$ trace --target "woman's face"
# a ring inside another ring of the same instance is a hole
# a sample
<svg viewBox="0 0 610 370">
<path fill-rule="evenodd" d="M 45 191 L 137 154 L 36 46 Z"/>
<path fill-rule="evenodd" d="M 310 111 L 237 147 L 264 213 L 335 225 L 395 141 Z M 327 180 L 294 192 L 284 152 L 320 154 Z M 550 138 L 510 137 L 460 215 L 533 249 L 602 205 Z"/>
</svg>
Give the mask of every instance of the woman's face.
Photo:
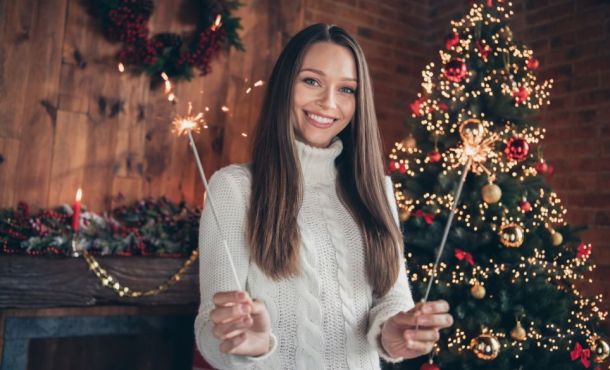
<svg viewBox="0 0 610 370">
<path fill-rule="evenodd" d="M 357 81 L 356 63 L 351 52 L 348 48 L 329 42 L 319 42 L 310 46 L 304 56 L 303 62 L 294 84 L 292 113 L 295 118 L 295 135 L 302 141 L 312 146 L 323 148 L 328 147 L 332 139 L 349 124 L 355 112 Z"/>
</svg>

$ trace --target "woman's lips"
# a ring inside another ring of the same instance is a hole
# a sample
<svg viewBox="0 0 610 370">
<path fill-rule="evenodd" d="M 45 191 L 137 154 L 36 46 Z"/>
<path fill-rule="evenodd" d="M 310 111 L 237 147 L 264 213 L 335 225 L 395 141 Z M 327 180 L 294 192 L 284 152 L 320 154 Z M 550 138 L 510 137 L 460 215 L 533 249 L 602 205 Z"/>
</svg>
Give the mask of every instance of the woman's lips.
<svg viewBox="0 0 610 370">
<path fill-rule="evenodd" d="M 330 117 L 318 114 L 311 112 L 305 111 L 304 110 L 307 121 L 312 125 L 319 128 L 327 128 L 331 126 L 337 119 Z"/>
</svg>

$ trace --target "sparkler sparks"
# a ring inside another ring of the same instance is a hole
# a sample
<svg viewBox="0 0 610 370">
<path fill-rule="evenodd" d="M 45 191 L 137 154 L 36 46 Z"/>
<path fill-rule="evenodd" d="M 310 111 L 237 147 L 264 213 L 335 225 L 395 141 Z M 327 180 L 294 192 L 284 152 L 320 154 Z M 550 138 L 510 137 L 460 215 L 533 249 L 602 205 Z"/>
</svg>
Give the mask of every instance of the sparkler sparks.
<svg viewBox="0 0 610 370">
<path fill-rule="evenodd" d="M 172 132 L 173 132 L 180 136 L 185 135 L 191 132 L 199 133 L 201 129 L 201 125 L 205 125 L 205 121 L 202 112 L 197 113 L 196 115 L 192 115 L 192 106 L 191 102 L 189 102 L 187 115 L 185 116 L 178 115 L 173 119 L 172 124 Z"/>
</svg>

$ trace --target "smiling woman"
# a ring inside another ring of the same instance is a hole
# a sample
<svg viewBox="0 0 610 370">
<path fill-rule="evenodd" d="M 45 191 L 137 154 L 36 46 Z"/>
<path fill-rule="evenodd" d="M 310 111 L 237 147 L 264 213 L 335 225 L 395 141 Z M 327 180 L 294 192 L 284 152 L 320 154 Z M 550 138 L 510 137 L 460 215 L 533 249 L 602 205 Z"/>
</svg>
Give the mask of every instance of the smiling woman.
<svg viewBox="0 0 610 370">
<path fill-rule="evenodd" d="M 201 306 L 194 326 L 198 348 L 213 366 L 225 369 L 380 369 L 379 355 L 392 362 L 428 353 L 438 338 L 438 330 L 452 324 L 446 302 L 432 302 L 414 307 L 406 276 L 397 211 L 391 181 L 384 174 L 380 135 L 375 113 L 369 72 L 362 50 L 353 38 L 339 27 L 318 23 L 305 29 L 292 38 L 279 56 L 271 75 L 255 134 L 251 164 L 227 166 L 216 172 L 210 181 L 209 194 L 222 209 L 216 210 L 226 235 L 241 286 L 247 291 L 236 291 L 223 246 L 223 237 L 212 220 L 211 208 L 204 207 L 200 227 L 200 268 Z"/>
</svg>

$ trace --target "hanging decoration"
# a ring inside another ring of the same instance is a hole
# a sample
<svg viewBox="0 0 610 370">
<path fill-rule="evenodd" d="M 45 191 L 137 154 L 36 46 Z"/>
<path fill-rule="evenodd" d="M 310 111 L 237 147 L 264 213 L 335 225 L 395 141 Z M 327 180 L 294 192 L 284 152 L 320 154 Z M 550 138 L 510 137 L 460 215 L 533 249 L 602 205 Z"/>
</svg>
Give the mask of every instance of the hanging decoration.
<svg viewBox="0 0 610 370">
<path fill-rule="evenodd" d="M 117 57 L 120 67 L 131 66 L 136 72 L 144 72 L 153 77 L 153 82 L 161 82 L 158 78 L 162 72 L 177 80 L 190 79 L 194 76 L 194 69 L 198 70 L 200 75 L 206 75 L 211 71 L 210 62 L 224 49 L 234 48 L 243 52 L 244 48 L 236 30 L 241 29 L 240 19 L 231 14 L 241 6 L 240 2 L 235 0 L 210 0 L 199 3 L 196 24 L 193 31 L 187 35 L 167 32 L 150 35 L 149 21 L 154 11 L 154 2 L 150 0 L 90 0 L 89 5 L 90 13 L 101 21 L 104 34 L 110 41 L 123 43 Z"/>
</svg>

